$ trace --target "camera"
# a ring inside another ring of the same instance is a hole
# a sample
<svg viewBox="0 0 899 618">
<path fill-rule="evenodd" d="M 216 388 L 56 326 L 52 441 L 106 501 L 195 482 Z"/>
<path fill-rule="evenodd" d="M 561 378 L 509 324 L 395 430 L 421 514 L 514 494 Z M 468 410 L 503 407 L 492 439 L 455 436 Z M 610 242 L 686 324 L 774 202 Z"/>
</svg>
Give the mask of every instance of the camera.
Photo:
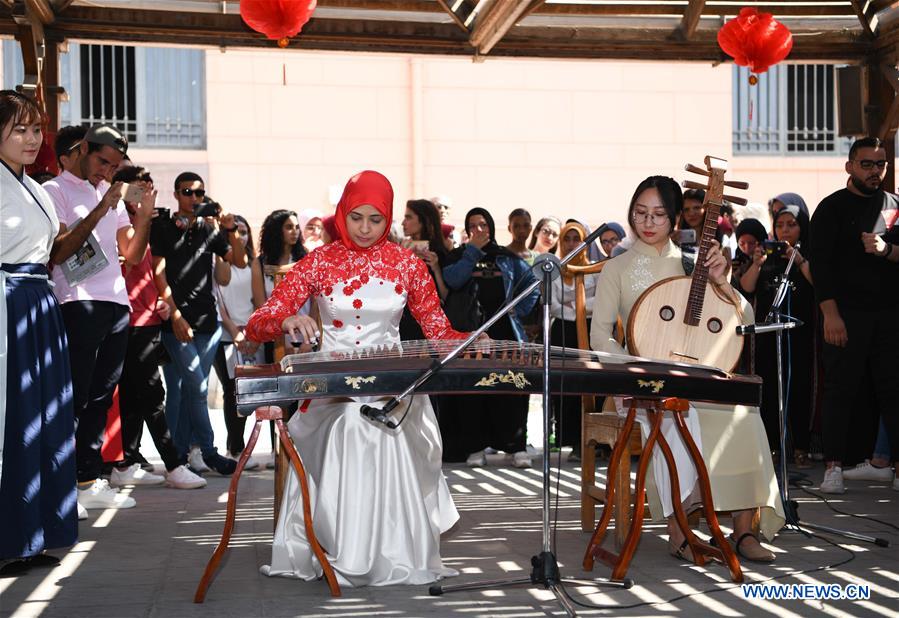
<svg viewBox="0 0 899 618">
<path fill-rule="evenodd" d="M 157 207 L 153 209 L 155 210 L 157 218 L 163 218 L 167 219 L 171 217 L 171 212 L 169 208 L 163 207 Z"/>
<path fill-rule="evenodd" d="M 785 255 L 788 245 L 786 242 L 773 240 L 764 240 L 761 244 L 763 252 L 768 256 L 781 256 Z"/>
<path fill-rule="evenodd" d="M 214 217 L 218 216 L 222 209 L 219 203 L 218 203 L 206 196 L 203 201 L 194 206 L 194 216 L 199 217 Z"/>
</svg>

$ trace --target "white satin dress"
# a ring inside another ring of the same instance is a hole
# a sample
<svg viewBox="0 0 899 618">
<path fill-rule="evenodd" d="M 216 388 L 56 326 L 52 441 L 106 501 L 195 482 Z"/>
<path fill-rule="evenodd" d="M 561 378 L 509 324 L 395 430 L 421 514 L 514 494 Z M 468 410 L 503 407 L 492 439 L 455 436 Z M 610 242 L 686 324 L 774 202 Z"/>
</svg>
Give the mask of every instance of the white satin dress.
<svg viewBox="0 0 899 618">
<path fill-rule="evenodd" d="M 295 414 L 287 426 L 307 471 L 315 533 L 342 586 L 379 586 L 395 584 L 423 584 L 459 573 L 442 565 L 439 536 L 453 526 L 459 517 L 441 469 L 442 444 L 437 421 L 428 396 L 415 396 L 404 422 L 393 430 L 362 417 L 360 407 L 372 398 L 317 399 Z M 296 266 L 254 319 L 278 322 L 296 310 L 292 306 L 310 296 L 318 303 L 323 325 L 322 350 L 354 350 L 369 346 L 399 343 L 399 324 L 406 301 L 430 338 L 455 338 L 461 335 L 433 315 L 432 283 L 410 252 L 385 242 L 377 252 L 354 251 L 336 243 L 320 248 Z M 311 580 L 321 577 L 322 569 L 306 539 L 299 482 L 292 468 L 286 484 L 274 538 L 271 564 L 261 567 L 262 574 Z M 405 401 L 393 412 L 397 419 L 405 408 Z M 347 276 L 348 272 L 361 272 L 361 276 Z"/>
</svg>

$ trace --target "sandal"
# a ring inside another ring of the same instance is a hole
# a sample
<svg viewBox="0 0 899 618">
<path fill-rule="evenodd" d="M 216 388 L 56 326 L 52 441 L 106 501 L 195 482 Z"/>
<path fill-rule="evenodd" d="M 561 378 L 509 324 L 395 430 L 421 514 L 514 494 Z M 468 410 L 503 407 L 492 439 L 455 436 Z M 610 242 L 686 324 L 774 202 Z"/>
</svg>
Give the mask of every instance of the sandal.
<svg viewBox="0 0 899 618">
<path fill-rule="evenodd" d="M 760 543 L 757 536 L 750 532 L 746 532 L 739 537 L 735 542 L 735 548 L 738 555 L 742 558 L 751 562 L 764 563 L 772 563 L 775 559 L 775 555 L 771 552 L 763 547 L 759 543 L 759 550 L 753 550 L 753 553 L 746 553 L 741 549 L 741 545 L 744 540 L 749 537 L 754 539 Z M 729 538 L 733 541 L 733 535 Z"/>
<path fill-rule="evenodd" d="M 669 542 L 669 553 L 679 560 L 693 563 L 693 559 L 692 550 L 689 545 L 689 541 L 685 538 L 677 549 L 673 549 Z M 689 550 L 689 555 L 685 552 Z"/>
</svg>

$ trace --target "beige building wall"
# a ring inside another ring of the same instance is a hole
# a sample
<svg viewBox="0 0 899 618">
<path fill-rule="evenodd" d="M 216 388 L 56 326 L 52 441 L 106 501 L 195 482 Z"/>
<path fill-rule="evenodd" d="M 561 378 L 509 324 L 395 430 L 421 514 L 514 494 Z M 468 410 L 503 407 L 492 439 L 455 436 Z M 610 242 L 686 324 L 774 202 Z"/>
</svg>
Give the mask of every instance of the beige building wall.
<svg viewBox="0 0 899 618">
<path fill-rule="evenodd" d="M 730 177 L 751 182 L 747 197 L 758 203 L 786 190 L 803 194 L 810 206 L 841 186 L 845 179 L 839 157 L 733 157 L 731 143 L 731 66 L 677 63 L 490 59 L 476 64 L 468 58 L 345 53 L 213 50 L 207 51 L 207 151 L 134 150 L 133 158 L 150 166 L 169 200 L 171 179 L 182 168 L 206 172 L 209 192 L 230 210 L 244 214 L 256 226 L 274 208 L 330 208 L 348 177 L 361 169 L 376 169 L 388 175 L 396 191 L 395 214 L 401 218 L 405 199 L 443 194 L 453 198 L 452 222 L 459 223 L 468 207 L 484 206 L 494 214 L 505 239 L 504 217 L 515 207 L 527 208 L 535 218 L 548 214 L 582 219 L 593 225 L 608 220 L 623 220 L 634 186 L 649 174 L 665 174 L 684 180 L 684 163 L 701 164 L 706 153 L 730 159 Z"/>
</svg>

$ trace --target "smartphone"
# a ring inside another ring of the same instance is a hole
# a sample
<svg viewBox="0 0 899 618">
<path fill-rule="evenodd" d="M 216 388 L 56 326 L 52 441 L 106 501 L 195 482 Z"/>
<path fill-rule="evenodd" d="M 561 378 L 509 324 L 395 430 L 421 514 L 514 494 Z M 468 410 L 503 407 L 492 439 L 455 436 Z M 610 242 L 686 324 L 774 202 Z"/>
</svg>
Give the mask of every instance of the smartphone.
<svg viewBox="0 0 899 618">
<path fill-rule="evenodd" d="M 686 245 L 695 245 L 697 241 L 696 238 L 696 231 L 692 229 L 688 229 L 686 230 L 679 230 L 675 232 L 674 242 L 679 246 Z"/>
<path fill-rule="evenodd" d="M 403 242 L 403 246 L 411 250 L 416 253 L 422 253 L 428 250 L 429 246 L 429 241 L 425 240 L 419 240 L 405 239 Z"/>
<path fill-rule="evenodd" d="M 767 256 L 781 256 L 785 255 L 788 246 L 786 242 L 773 240 L 764 240 L 761 244 L 762 249 Z"/>
<path fill-rule="evenodd" d="M 137 184 L 132 184 L 126 183 L 123 198 L 125 202 L 133 204 L 139 203 L 143 197 L 145 191 L 145 187 Z"/>
</svg>

